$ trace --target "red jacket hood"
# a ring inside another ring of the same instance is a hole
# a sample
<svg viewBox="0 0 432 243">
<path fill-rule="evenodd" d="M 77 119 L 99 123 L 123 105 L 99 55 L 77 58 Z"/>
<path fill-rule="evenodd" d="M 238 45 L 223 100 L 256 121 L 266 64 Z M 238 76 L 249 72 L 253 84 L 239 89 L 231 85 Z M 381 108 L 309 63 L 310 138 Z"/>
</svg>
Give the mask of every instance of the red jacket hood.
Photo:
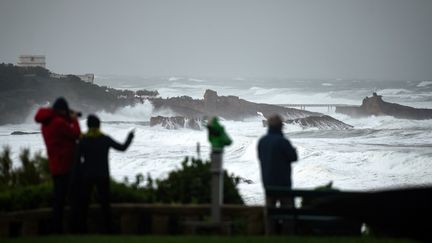
<svg viewBox="0 0 432 243">
<path fill-rule="evenodd" d="M 55 109 L 49 108 L 40 108 L 37 112 L 35 116 L 35 121 L 38 123 L 46 123 L 50 121 L 54 118 L 54 117 L 59 115 L 58 113 L 53 110 Z"/>
</svg>

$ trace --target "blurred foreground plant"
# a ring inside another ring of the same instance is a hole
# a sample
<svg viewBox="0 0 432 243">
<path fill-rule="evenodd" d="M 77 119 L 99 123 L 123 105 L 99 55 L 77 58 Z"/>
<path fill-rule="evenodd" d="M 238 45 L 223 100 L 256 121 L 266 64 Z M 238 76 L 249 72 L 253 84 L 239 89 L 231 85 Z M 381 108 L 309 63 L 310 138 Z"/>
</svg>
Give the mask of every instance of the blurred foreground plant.
<svg viewBox="0 0 432 243">
<path fill-rule="evenodd" d="M 14 168 L 9 147 L 4 147 L 3 151 L 0 154 L 0 191 L 6 190 L 10 188 L 15 188 L 21 186 L 36 185 L 45 182 L 49 181 L 50 177 L 49 178 L 48 160 L 44 157 L 38 152 L 31 158 L 29 149 L 23 149 L 19 155 L 21 166 Z"/>
<path fill-rule="evenodd" d="M 181 164 L 181 168 L 170 172 L 166 179 L 157 179 L 155 184 L 156 188 L 155 194 L 158 201 L 166 203 L 199 203 L 210 203 L 211 179 L 210 164 L 209 160 L 204 162 L 202 160 L 186 157 Z M 224 171 L 224 197 L 224 203 L 229 204 L 244 204 L 237 187 L 241 180 L 241 178 L 233 175 L 234 174 L 229 175 L 225 169 Z"/>
<path fill-rule="evenodd" d="M 186 157 L 181 164 L 181 167 L 170 172 L 166 178 L 154 180 L 149 174 L 145 177 L 141 174 L 136 174 L 134 182 L 130 182 L 126 179 L 123 183 L 111 180 L 111 203 L 164 203 L 195 204 L 210 203 L 210 189 L 211 183 L 210 162 Z M 0 211 L 8 211 L 46 207 L 50 207 L 52 186 L 48 166 L 48 160 L 39 153 L 31 157 L 29 148 L 21 151 L 19 156 L 21 163 L 20 167 L 14 166 L 11 157 L 11 152 L 9 147 L 5 147 L 0 154 Z M 231 204 L 244 204 L 237 187 L 240 182 L 251 183 L 251 182 L 242 178 L 230 175 L 224 170 L 224 203 Z"/>
</svg>

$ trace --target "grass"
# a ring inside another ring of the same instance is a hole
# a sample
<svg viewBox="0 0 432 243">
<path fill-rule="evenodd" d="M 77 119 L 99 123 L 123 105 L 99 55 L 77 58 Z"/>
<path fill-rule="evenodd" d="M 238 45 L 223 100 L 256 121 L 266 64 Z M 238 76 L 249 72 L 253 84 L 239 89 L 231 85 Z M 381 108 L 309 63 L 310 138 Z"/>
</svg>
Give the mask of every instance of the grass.
<svg viewBox="0 0 432 243">
<path fill-rule="evenodd" d="M 202 236 L 140 236 L 115 236 L 97 235 L 77 236 L 67 235 L 65 236 L 54 236 L 32 237 L 23 237 L 11 239 L 1 239 L 1 243 L 25 243 L 29 242 L 36 243 L 55 243 L 59 242 L 64 243 L 120 243 L 124 242 L 131 243 L 199 243 L 238 243 L 242 242 L 249 243 L 260 243 L 264 242 L 273 243 L 297 242 L 306 243 L 355 243 L 382 243 L 391 242 L 402 243 L 417 242 L 412 240 L 404 239 L 373 238 L 369 237 L 321 237 L 277 236 L 265 237 L 267 236 Z"/>
</svg>

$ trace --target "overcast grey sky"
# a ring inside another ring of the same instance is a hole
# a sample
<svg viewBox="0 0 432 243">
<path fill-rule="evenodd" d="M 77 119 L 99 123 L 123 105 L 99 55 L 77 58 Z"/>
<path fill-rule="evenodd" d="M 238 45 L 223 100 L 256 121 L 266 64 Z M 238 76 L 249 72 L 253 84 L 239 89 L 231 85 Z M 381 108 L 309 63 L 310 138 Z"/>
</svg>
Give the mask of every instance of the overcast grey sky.
<svg viewBox="0 0 432 243">
<path fill-rule="evenodd" d="M 432 0 L 301 0 L 297 1 L 285 0 L 214 0 L 153 0 L 122 1 L 92 0 L 0 0 L 0 62 L 16 63 L 19 54 L 42 54 L 47 56 L 47 67 L 54 72 L 69 73 L 123 74 L 148 76 L 163 75 L 178 75 L 232 77 L 271 77 L 327 79 L 340 78 L 432 80 Z"/>
</svg>

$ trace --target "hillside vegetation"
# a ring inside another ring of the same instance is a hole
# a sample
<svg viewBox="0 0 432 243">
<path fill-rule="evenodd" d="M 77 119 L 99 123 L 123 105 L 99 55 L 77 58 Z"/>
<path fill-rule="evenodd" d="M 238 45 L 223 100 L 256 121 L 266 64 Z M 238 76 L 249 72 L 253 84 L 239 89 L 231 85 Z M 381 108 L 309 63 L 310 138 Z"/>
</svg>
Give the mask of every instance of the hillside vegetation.
<svg viewBox="0 0 432 243">
<path fill-rule="evenodd" d="M 56 78 L 50 77 L 50 71 L 41 67 L 29 68 L 20 67 L 10 64 L 0 64 L 0 124 L 15 123 L 23 122 L 30 113 L 35 107 L 52 103 L 57 97 L 62 96 L 68 100 L 71 108 L 87 113 L 92 113 L 98 111 L 104 110 L 108 112 L 113 112 L 120 107 L 129 105 L 133 105 L 138 101 L 137 96 L 154 96 L 158 95 L 157 91 L 151 91 L 141 90 L 136 92 L 128 90 L 118 90 L 104 86 L 99 86 L 95 84 L 85 82 L 72 74 L 64 78 Z"/>
</svg>

